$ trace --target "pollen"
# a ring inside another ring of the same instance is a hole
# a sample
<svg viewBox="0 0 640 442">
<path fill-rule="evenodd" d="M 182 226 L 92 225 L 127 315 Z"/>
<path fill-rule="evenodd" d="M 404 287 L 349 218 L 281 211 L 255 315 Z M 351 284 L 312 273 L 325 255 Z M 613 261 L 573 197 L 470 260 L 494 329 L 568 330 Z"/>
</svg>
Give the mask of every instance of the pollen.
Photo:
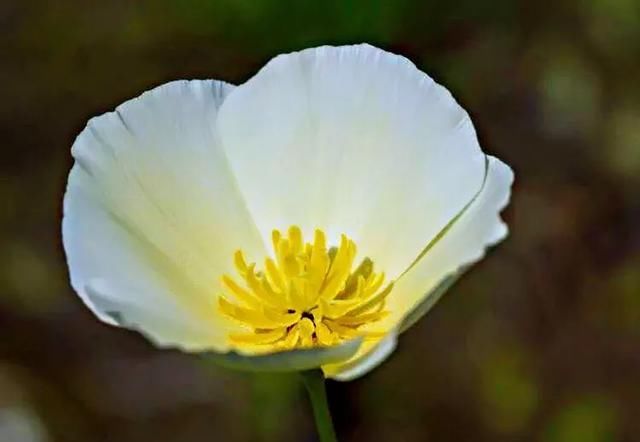
<svg viewBox="0 0 640 442">
<path fill-rule="evenodd" d="M 286 236 L 276 229 L 272 234 L 274 257 L 266 257 L 262 270 L 256 270 L 255 262 L 248 265 L 241 250 L 235 251 L 234 262 L 238 278 L 226 275 L 221 278 L 226 293 L 218 297 L 218 307 L 223 314 L 239 323 L 245 331 L 228 335 L 230 344 L 236 348 L 248 350 L 265 351 L 331 346 L 361 336 L 368 340 L 382 336 L 383 332 L 374 328 L 387 314 L 386 301 L 394 283 L 385 283 L 385 273 L 374 273 L 373 262 L 366 257 L 355 268 L 356 244 L 345 235 L 341 236 L 339 246 L 327 248 L 325 233 L 319 229 L 315 231 L 313 242 L 305 243 L 299 227 L 293 226 L 288 229 Z"/>
</svg>

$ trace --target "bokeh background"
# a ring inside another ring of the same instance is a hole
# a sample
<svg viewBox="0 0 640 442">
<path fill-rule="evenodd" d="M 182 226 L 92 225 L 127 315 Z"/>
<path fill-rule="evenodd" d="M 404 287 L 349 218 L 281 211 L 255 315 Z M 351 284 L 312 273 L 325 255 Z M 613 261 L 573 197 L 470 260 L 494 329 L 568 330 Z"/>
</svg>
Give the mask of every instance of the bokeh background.
<svg viewBox="0 0 640 442">
<path fill-rule="evenodd" d="M 170 79 L 215 78 L 241 84 L 275 54 L 317 45 L 368 42 L 404 55 L 449 88 L 471 114 L 484 148 L 512 165 L 518 176 L 511 205 L 505 213 L 512 235 L 452 288 L 426 318 L 404 335 L 394 357 L 367 377 L 350 383 L 329 383 L 329 396 L 342 441 L 488 441 L 611 442 L 640 440 L 640 49 L 640 3 L 636 0 L 560 0 L 550 3 L 535 0 L 385 1 L 130 0 L 94 1 L 3 0 L 0 4 L 0 142 L 0 442 L 91 442 L 314 441 L 315 435 L 307 401 L 295 376 L 240 374 L 204 364 L 194 356 L 157 350 L 137 334 L 101 325 L 81 304 L 69 287 L 60 236 L 61 201 L 71 161 L 69 147 L 87 119 Z"/>
</svg>

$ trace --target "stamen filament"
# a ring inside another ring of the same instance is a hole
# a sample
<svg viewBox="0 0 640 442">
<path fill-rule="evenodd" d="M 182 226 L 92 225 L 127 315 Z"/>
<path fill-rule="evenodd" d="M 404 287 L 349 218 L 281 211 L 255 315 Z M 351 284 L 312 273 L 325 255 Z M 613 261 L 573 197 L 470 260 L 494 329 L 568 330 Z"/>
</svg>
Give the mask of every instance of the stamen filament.
<svg viewBox="0 0 640 442">
<path fill-rule="evenodd" d="M 300 227 L 293 226 L 288 229 L 286 237 L 278 230 L 272 231 L 272 240 L 276 259 L 266 258 L 264 262 L 264 272 L 255 272 L 255 263 L 247 263 L 241 250 L 234 253 L 234 262 L 237 272 L 243 283 L 237 283 L 230 275 L 223 275 L 222 283 L 229 296 L 219 296 L 218 303 L 221 312 L 247 329 L 247 333 L 234 333 L 229 335 L 229 342 L 237 347 L 281 350 L 335 345 L 358 336 L 370 339 L 382 332 L 371 332 L 368 326 L 379 322 L 389 314 L 385 309 L 386 299 L 394 284 L 390 283 L 381 291 L 385 278 L 384 273 L 375 273 L 372 261 L 367 257 L 353 270 L 356 253 L 356 244 L 345 235 L 341 235 L 339 247 L 328 250 L 324 232 L 318 229 L 314 234 L 313 243 L 304 243 Z"/>
</svg>

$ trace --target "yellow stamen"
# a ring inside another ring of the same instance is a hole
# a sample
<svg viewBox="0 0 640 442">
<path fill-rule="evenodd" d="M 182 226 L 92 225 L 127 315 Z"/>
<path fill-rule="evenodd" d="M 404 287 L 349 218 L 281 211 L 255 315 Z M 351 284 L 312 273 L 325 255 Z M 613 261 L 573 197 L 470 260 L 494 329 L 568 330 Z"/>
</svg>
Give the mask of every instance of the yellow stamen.
<svg viewBox="0 0 640 442">
<path fill-rule="evenodd" d="M 386 299 L 394 284 L 389 282 L 383 289 L 385 278 L 384 273 L 375 273 L 372 260 L 366 258 L 353 270 L 356 253 L 356 244 L 346 236 L 342 234 L 338 248 L 327 249 L 325 233 L 316 229 L 312 243 L 305 243 L 299 226 L 291 226 L 285 236 L 278 230 L 273 230 L 272 237 L 275 259 L 267 258 L 264 263 L 264 272 L 256 272 L 254 263 L 247 263 L 241 250 L 236 251 L 233 260 L 242 283 L 237 283 L 231 276 L 222 275 L 222 283 L 228 295 L 218 297 L 218 305 L 222 313 L 243 325 L 247 332 L 229 335 L 229 342 L 236 347 L 281 350 L 335 345 L 358 336 L 370 339 L 378 337 L 382 332 L 369 330 L 368 325 L 378 323 L 390 313 L 385 309 Z"/>
</svg>

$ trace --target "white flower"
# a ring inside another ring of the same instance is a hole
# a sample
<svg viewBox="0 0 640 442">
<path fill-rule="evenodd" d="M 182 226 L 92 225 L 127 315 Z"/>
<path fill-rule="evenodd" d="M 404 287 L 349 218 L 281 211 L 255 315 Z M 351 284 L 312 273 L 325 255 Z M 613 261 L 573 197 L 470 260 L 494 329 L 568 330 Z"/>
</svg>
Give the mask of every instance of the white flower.
<svg viewBox="0 0 640 442">
<path fill-rule="evenodd" d="M 237 87 L 215 80 L 171 82 L 150 91 L 89 122 L 71 149 L 75 160 L 64 201 L 63 238 L 73 287 L 89 308 L 105 322 L 139 330 L 158 345 L 208 353 L 223 363 L 256 370 L 306 369 L 321 366 L 328 378 L 351 379 L 366 373 L 393 351 L 399 333 L 428 310 L 462 270 L 482 257 L 486 247 L 503 239 L 508 232 L 498 213 L 508 202 L 513 173 L 507 165 L 481 151 L 469 116 L 444 89 L 406 59 L 367 45 L 322 47 L 276 57 L 246 83 Z"/>
</svg>

